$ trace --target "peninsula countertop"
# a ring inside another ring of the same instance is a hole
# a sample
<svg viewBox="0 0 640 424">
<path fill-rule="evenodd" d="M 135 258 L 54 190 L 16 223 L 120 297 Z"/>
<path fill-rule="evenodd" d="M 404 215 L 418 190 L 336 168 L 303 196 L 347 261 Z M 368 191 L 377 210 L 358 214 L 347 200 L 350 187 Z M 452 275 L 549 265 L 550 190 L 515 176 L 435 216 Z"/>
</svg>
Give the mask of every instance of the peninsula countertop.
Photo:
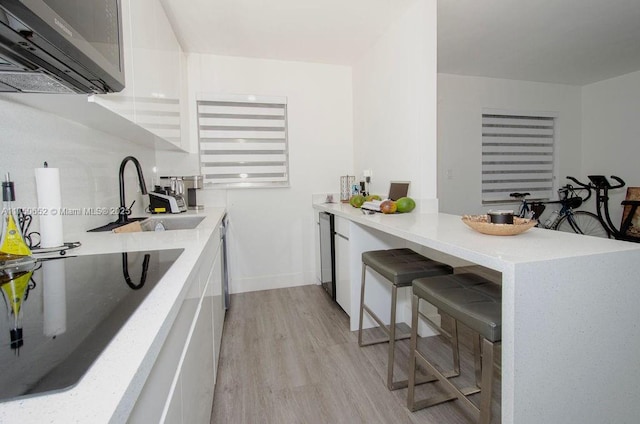
<svg viewBox="0 0 640 424">
<path fill-rule="evenodd" d="M 361 210 L 346 203 L 314 203 L 313 207 L 317 210 L 331 213 L 363 226 L 378 230 L 398 237 L 469 261 L 499 271 L 518 263 L 540 262 L 572 257 L 595 255 L 611 252 L 636 250 L 640 251 L 640 244 L 624 242 L 615 240 L 581 236 L 576 234 L 537 228 L 533 228 L 524 233 L 514 236 L 495 236 L 478 233 L 463 223 L 460 216 L 443 213 L 422 213 L 417 210 L 409 213 L 397 214 L 363 214 Z"/>
<path fill-rule="evenodd" d="M 66 236 L 71 240 L 80 241 L 82 246 L 67 253 L 71 255 L 84 255 L 182 248 L 184 251 L 135 311 L 76 385 L 66 390 L 0 403 L 0 423 L 100 423 L 125 421 L 169 331 L 188 288 L 186 284 L 206 244 L 220 223 L 225 213 L 225 208 L 207 208 L 201 211 L 184 213 L 179 215 L 161 215 L 167 220 L 196 215 L 205 217 L 195 229 L 154 232 L 120 233 L 78 233 Z"/>
</svg>

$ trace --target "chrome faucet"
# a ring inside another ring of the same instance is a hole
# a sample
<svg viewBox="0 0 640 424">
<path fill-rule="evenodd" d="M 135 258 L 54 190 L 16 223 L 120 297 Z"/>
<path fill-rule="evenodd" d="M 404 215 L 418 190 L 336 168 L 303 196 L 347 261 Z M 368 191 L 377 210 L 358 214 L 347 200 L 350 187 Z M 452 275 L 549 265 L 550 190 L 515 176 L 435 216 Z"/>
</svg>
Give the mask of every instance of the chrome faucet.
<svg viewBox="0 0 640 424">
<path fill-rule="evenodd" d="M 136 168 L 140 188 L 143 195 L 147 195 L 148 194 L 141 166 L 138 160 L 132 156 L 126 156 L 121 163 L 119 173 L 119 186 L 120 202 L 119 217 L 117 223 L 120 224 L 125 224 L 129 222 L 128 217 L 131 213 L 131 209 L 135 201 L 127 209 L 125 198 L 124 173 L 126 165 L 129 161 L 133 162 Z"/>
</svg>

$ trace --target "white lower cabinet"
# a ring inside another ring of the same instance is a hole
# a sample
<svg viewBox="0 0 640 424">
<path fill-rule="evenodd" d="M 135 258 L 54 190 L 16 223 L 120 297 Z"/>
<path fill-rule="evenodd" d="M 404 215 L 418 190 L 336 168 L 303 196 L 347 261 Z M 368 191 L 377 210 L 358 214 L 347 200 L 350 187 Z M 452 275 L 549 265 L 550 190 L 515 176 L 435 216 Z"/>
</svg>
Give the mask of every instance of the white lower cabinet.
<svg viewBox="0 0 640 424">
<path fill-rule="evenodd" d="M 212 406 L 222 329 L 225 314 L 222 283 L 222 270 L 220 234 L 217 230 L 211 237 L 190 277 L 190 286 L 173 325 L 163 345 L 155 363 L 130 416 L 128 422 L 133 423 L 154 423 L 187 424 L 209 423 Z"/>
<path fill-rule="evenodd" d="M 348 315 L 351 315 L 351 296 L 350 273 L 349 232 L 349 222 L 342 218 L 335 216 L 335 234 L 334 238 L 335 242 L 336 283 L 336 301 Z"/>
<path fill-rule="evenodd" d="M 211 297 L 213 325 L 213 345 L 214 359 L 216 366 L 214 366 L 214 381 L 217 377 L 217 365 L 219 361 L 221 344 L 223 333 L 224 321 L 226 312 L 225 308 L 224 287 L 223 277 L 224 273 L 223 264 L 223 255 L 226 253 L 222 251 L 222 247 L 216 258 L 210 277 L 211 280 L 209 286 L 212 293 Z"/>
<path fill-rule="evenodd" d="M 209 423 L 211 414 L 215 379 L 213 345 L 213 317 L 211 296 L 207 296 L 205 292 L 197 319 L 187 347 L 180 375 L 182 392 L 182 423 Z"/>
<path fill-rule="evenodd" d="M 176 384 L 176 388 L 173 392 L 167 403 L 165 410 L 162 417 L 162 422 L 169 423 L 179 423 L 183 422 L 182 407 L 182 379 L 179 375 Z M 156 421 L 148 420 L 149 423 Z M 159 420 L 156 422 L 161 422 Z"/>
</svg>

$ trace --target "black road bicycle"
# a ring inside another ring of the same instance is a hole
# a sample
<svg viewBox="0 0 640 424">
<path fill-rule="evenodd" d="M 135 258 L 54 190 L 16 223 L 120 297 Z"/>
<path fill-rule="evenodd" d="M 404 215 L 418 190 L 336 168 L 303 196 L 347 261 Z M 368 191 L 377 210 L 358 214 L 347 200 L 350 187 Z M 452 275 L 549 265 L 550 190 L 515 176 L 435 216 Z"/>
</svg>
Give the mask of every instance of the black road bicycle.
<svg viewBox="0 0 640 424">
<path fill-rule="evenodd" d="M 587 235 L 608 238 L 610 237 L 610 232 L 597 215 L 586 211 L 574 211 L 578 208 L 591 197 L 591 187 L 587 185 L 578 184 L 582 187 L 577 188 L 568 183 L 558 190 L 559 196 L 559 200 L 555 201 L 538 201 L 530 202 L 525 198 L 531 193 L 511 193 L 510 196 L 521 201 L 519 216 L 525 218 L 538 219 L 548 204 L 560 204 L 560 209 L 554 211 L 551 215 L 544 223 L 539 222 L 537 226 L 542 228 Z M 574 180 L 571 176 L 568 179 Z"/>
</svg>

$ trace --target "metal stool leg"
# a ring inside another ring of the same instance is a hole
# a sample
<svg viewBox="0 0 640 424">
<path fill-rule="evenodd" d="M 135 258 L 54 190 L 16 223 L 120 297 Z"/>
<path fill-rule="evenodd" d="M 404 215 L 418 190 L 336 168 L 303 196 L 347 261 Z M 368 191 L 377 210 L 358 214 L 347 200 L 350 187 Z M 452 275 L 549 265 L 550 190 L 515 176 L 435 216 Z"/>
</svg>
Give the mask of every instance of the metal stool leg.
<svg viewBox="0 0 640 424">
<path fill-rule="evenodd" d="M 482 388 L 482 384 L 481 380 L 482 376 L 482 356 L 481 343 L 482 337 L 478 334 L 473 337 L 474 362 L 475 368 L 475 375 L 476 385 L 478 388 Z"/>
<path fill-rule="evenodd" d="M 493 343 L 483 338 L 482 349 L 482 387 L 479 412 L 479 424 L 489 424 L 491 420 L 491 409 L 492 387 L 492 380 L 494 368 L 494 343 Z"/>
<path fill-rule="evenodd" d="M 394 365 L 395 346 L 396 320 L 397 298 L 397 286 L 392 285 L 391 308 L 391 312 L 389 328 L 389 341 L 388 364 L 387 382 L 387 386 L 389 390 L 395 390 L 393 381 Z M 406 387 L 406 381 L 405 384 L 401 385 L 402 387 Z"/>
<path fill-rule="evenodd" d="M 358 338 L 358 342 L 359 346 L 362 346 L 362 338 L 363 318 L 365 287 L 366 263 L 365 265 L 363 261 L 362 265 L 361 288 L 360 308 L 359 313 L 359 321 Z"/>
<path fill-rule="evenodd" d="M 415 383 L 416 361 L 417 339 L 418 315 L 419 298 L 412 294 L 412 312 L 410 350 L 408 378 L 407 408 L 411 411 L 414 411 L 415 403 Z"/>
<path fill-rule="evenodd" d="M 451 325 L 451 333 L 449 341 L 452 349 L 453 369 L 449 376 L 451 377 L 460 375 L 460 358 L 459 349 L 458 326 L 458 321 L 450 317 L 452 322 Z"/>
</svg>

